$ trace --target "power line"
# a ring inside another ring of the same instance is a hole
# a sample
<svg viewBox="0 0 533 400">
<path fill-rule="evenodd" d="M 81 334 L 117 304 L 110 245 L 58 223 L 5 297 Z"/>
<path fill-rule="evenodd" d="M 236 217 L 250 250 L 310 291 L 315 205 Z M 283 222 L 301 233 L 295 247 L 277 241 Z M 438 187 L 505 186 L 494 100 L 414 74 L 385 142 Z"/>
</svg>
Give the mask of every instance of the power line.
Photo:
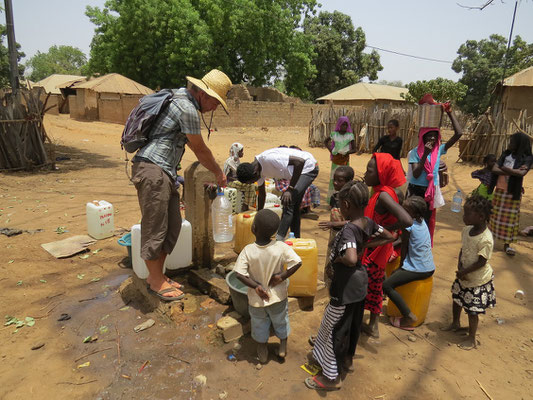
<svg viewBox="0 0 533 400">
<path fill-rule="evenodd" d="M 404 53 L 394 51 L 385 49 L 378 47 L 367 45 L 366 46 L 366 47 L 381 51 L 403 56 L 428 61 L 444 63 L 450 64 L 454 63 L 452 61 L 436 59 L 412 55 Z"/>
</svg>

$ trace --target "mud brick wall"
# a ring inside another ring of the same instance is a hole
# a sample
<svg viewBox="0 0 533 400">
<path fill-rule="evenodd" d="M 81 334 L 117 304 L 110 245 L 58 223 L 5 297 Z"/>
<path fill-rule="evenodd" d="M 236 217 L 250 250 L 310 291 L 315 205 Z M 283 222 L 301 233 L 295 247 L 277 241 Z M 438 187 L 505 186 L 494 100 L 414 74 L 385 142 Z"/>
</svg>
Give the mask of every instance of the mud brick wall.
<svg viewBox="0 0 533 400">
<path fill-rule="evenodd" d="M 99 121 L 105 122 L 121 124 L 125 123 L 132 109 L 137 105 L 139 100 L 143 96 L 129 95 L 125 95 L 102 93 L 98 99 Z"/>
<path fill-rule="evenodd" d="M 328 105 L 284 103 L 276 102 L 244 101 L 237 100 L 233 101 L 228 101 L 228 107 L 229 115 L 226 115 L 222 109 L 218 109 L 215 114 L 213 121 L 214 127 L 266 127 L 307 126 L 311 118 L 311 110 L 314 108 L 328 108 Z"/>
</svg>

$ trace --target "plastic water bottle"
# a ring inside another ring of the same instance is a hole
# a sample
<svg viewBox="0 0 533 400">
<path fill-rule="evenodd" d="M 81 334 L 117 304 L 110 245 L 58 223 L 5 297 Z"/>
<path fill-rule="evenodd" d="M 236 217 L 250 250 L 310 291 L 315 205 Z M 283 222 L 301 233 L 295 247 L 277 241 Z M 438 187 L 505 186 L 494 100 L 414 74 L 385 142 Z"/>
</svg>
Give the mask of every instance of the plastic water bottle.
<svg viewBox="0 0 533 400">
<path fill-rule="evenodd" d="M 232 205 L 224 195 L 224 191 L 218 190 L 216 198 L 211 205 L 211 209 L 214 241 L 218 243 L 223 243 L 233 241 Z"/>
<path fill-rule="evenodd" d="M 290 232 L 288 238 L 289 239 L 295 239 L 295 234 L 292 232 Z"/>
<path fill-rule="evenodd" d="M 451 211 L 459 213 L 460 211 L 461 213 L 463 197 L 461 190 L 456 190 L 458 191 L 454 194 L 451 206 Z"/>
</svg>

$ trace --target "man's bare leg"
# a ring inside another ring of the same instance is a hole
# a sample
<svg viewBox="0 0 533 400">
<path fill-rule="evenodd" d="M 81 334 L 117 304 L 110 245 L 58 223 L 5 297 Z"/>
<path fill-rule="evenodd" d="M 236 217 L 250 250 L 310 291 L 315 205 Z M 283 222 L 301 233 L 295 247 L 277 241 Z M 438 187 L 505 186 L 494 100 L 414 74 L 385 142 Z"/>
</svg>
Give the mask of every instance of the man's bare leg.
<svg viewBox="0 0 533 400">
<path fill-rule="evenodd" d="M 145 262 L 149 272 L 149 275 L 146 280 L 152 290 L 156 292 L 173 287 L 167 280 L 168 279 L 163 273 L 163 268 L 165 259 L 167 255 L 163 252 L 158 259 L 154 260 L 145 260 Z M 163 296 L 168 297 L 177 297 L 184 293 L 179 290 L 180 289 L 174 288 L 176 290 L 166 293 L 164 293 Z"/>
</svg>

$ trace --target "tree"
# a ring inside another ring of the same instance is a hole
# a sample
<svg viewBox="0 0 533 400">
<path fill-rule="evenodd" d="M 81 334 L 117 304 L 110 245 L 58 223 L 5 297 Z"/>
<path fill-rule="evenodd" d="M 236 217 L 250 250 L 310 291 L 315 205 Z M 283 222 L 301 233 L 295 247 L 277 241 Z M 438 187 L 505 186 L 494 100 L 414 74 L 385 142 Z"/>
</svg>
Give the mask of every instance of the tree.
<svg viewBox="0 0 533 400">
<path fill-rule="evenodd" d="M 385 80 L 381 80 L 377 82 L 378 84 L 391 86 L 404 88 L 405 86 L 401 80 L 389 81 Z"/>
<path fill-rule="evenodd" d="M 6 26 L 0 24 L 0 88 L 5 88 L 10 87 L 10 81 L 9 72 L 10 68 L 9 61 L 9 54 L 7 46 L 4 43 L 5 38 L 7 38 L 7 33 Z M 17 43 L 18 59 L 19 62 L 26 55 L 20 51 L 20 44 Z M 23 77 L 24 71 L 24 66 L 20 63 L 18 64 L 19 72 L 19 76 Z M 3 10 L 0 6 L 0 12 L 3 12 Z"/>
<path fill-rule="evenodd" d="M 99 73 L 118 72 L 151 87 L 174 87 L 184 84 L 186 75 L 201 76 L 212 68 L 218 68 L 227 73 L 234 83 L 245 82 L 255 85 L 262 85 L 276 78 L 284 77 L 289 95 L 305 95 L 305 82 L 312 76 L 314 69 L 311 62 L 312 48 L 299 28 L 302 17 L 315 11 L 316 0 L 274 0 L 266 1 L 244 0 L 131 0 L 127 2 L 116 0 L 108 0 L 102 10 L 96 7 L 87 7 L 86 14 L 96 27 L 91 46 L 89 71 Z"/>
<path fill-rule="evenodd" d="M 376 80 L 378 71 L 382 70 L 379 54 L 374 50 L 369 54 L 363 52 L 366 46 L 366 37 L 361 27 L 354 28 L 351 17 L 338 11 L 330 12 L 323 11 L 317 16 L 308 16 L 304 22 L 304 34 L 311 35 L 315 53 L 313 61 L 317 70 L 316 76 L 308 81 L 307 87 L 313 99 L 358 82 L 366 76 L 371 80 Z"/>
<path fill-rule="evenodd" d="M 409 91 L 407 94 L 401 94 L 406 100 L 417 103 L 424 94 L 431 93 L 434 99 L 438 102 L 443 102 L 450 101 L 455 104 L 456 104 L 464 98 L 467 92 L 467 86 L 459 82 L 455 82 L 451 80 L 440 77 L 435 79 L 426 81 L 427 80 L 412 82 L 406 85 L 406 86 Z"/>
<path fill-rule="evenodd" d="M 506 56 L 507 46 L 507 40 L 502 36 L 494 34 L 487 39 L 478 41 L 470 40 L 461 45 L 457 52 L 458 56 L 452 64 L 452 69 L 456 72 L 464 74 L 459 81 L 468 87 L 467 93 L 458 105 L 465 111 L 477 115 L 484 112 L 493 103 L 495 96 L 494 89 L 504 76 L 509 76 L 523 69 L 533 65 L 533 44 L 528 44 L 517 35 L 513 41 Z M 505 63 L 507 68 L 504 73 Z"/>
<path fill-rule="evenodd" d="M 53 74 L 61 74 L 82 75 L 87 61 L 85 54 L 79 49 L 75 47 L 62 45 L 58 46 L 53 45 L 46 53 L 37 52 L 26 64 L 26 67 L 32 68 L 28 78 L 34 81 L 38 81 Z"/>
</svg>

